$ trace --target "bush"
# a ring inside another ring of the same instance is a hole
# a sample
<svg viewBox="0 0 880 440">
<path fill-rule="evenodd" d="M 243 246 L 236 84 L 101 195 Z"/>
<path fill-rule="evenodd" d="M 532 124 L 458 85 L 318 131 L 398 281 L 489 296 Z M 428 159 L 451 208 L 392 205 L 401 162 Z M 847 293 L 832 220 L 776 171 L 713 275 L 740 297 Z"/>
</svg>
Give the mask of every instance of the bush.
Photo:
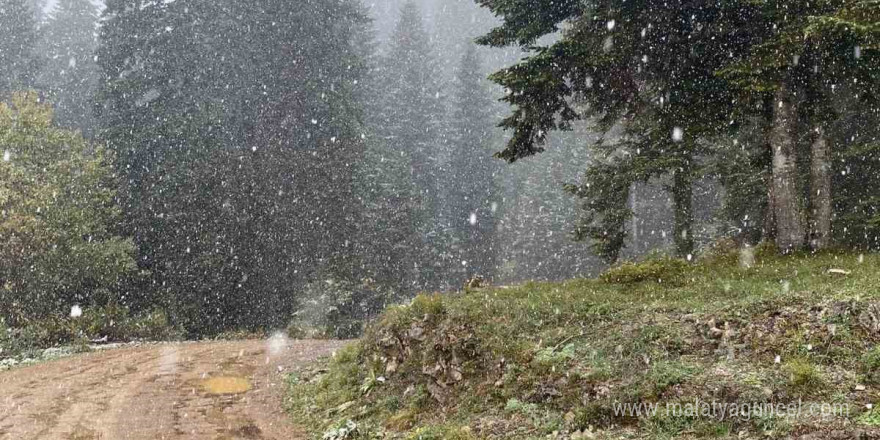
<svg viewBox="0 0 880 440">
<path fill-rule="evenodd" d="M 363 332 L 366 321 L 378 314 L 393 300 L 394 296 L 390 291 L 384 290 L 369 280 L 365 280 L 359 284 L 329 279 L 324 281 L 309 283 L 303 295 L 304 299 L 287 328 L 288 336 L 292 338 L 331 338 L 346 339 L 360 336 Z"/>
<path fill-rule="evenodd" d="M 113 154 L 101 146 L 89 144 L 80 133 L 55 127 L 52 122 L 52 107 L 32 93 L 14 93 L 10 103 L 0 102 L 0 139 L 6 160 L 0 161 L 0 199 L 5 214 L 0 217 L 0 261 L 4 280 L 0 287 L 0 314 L 10 326 L 25 328 L 35 321 L 49 320 L 54 325 L 53 315 L 61 304 L 70 305 L 82 300 L 83 294 L 91 298 L 112 296 L 111 289 L 136 274 L 135 247 L 132 241 L 115 235 L 115 228 L 120 222 L 120 211 L 115 203 L 117 186 L 113 172 Z M 39 340 L 42 336 L 36 332 L 32 335 Z"/>
<path fill-rule="evenodd" d="M 609 269 L 599 277 L 604 282 L 612 284 L 630 284 L 649 281 L 653 282 L 674 284 L 680 281 L 688 267 L 688 263 L 682 260 L 668 257 L 662 257 L 638 263 L 628 262 Z"/>
<path fill-rule="evenodd" d="M 803 394 L 816 389 L 821 388 L 826 384 L 822 375 L 814 365 L 805 359 L 795 359 L 786 363 L 783 367 L 783 372 L 787 375 L 789 389 L 798 394 Z"/>
<path fill-rule="evenodd" d="M 173 326 L 170 322 L 168 315 L 163 309 L 157 309 L 149 313 L 135 318 L 133 324 L 129 338 L 134 338 L 155 341 L 167 341 L 183 339 L 184 334 L 182 330 Z"/>
<path fill-rule="evenodd" d="M 68 345 L 84 345 L 92 341 L 100 340 L 106 342 L 125 342 L 135 340 L 181 340 L 182 332 L 171 325 L 164 310 L 156 310 L 144 315 L 132 316 L 127 308 L 119 305 L 111 305 L 105 307 L 87 308 L 81 316 L 76 318 L 52 316 L 41 320 L 30 321 L 26 325 L 14 328 L 6 325 L 4 321 L 0 320 L 0 357 L 19 356 L 35 350 Z"/>
</svg>

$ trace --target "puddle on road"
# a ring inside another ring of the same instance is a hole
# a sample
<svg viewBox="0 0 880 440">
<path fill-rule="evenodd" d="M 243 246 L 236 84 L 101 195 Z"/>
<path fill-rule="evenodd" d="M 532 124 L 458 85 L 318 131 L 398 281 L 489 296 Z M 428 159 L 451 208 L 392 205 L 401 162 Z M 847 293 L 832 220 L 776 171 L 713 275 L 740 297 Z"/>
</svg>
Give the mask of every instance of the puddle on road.
<svg viewBox="0 0 880 440">
<path fill-rule="evenodd" d="M 224 376 L 220 377 L 215 377 L 206 379 L 201 382 L 202 387 L 207 393 L 212 394 L 219 395 L 238 394 L 246 392 L 252 389 L 252 385 L 247 379 L 239 377 Z"/>
</svg>

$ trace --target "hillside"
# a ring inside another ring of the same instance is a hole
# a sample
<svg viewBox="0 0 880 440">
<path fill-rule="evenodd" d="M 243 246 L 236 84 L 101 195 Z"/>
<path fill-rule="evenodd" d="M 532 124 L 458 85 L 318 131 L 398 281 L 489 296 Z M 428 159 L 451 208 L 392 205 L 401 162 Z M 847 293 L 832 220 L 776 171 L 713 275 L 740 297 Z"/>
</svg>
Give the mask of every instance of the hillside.
<svg viewBox="0 0 880 440">
<path fill-rule="evenodd" d="M 325 368 L 303 370 L 292 375 L 288 403 L 291 413 L 320 439 L 379 438 L 460 439 L 481 438 L 880 438 L 880 412 L 872 409 L 880 399 L 880 256 L 837 253 L 792 257 L 718 252 L 694 265 L 667 258 L 618 267 L 599 278 L 476 290 L 453 295 L 422 295 L 407 305 L 388 309 L 362 339 L 338 353 Z"/>
</svg>

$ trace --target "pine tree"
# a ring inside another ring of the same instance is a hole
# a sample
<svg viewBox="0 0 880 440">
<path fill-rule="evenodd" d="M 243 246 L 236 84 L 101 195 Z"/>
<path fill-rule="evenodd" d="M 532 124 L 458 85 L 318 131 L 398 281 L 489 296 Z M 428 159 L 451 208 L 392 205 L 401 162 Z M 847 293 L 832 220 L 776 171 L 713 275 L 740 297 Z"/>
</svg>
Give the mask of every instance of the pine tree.
<svg viewBox="0 0 880 440">
<path fill-rule="evenodd" d="M 96 33 L 98 18 L 98 9 L 88 0 L 60 0 L 43 28 L 43 52 L 46 60 L 43 64 L 38 80 L 39 87 L 47 92 L 48 98 L 56 107 L 56 122 L 62 126 L 78 129 L 88 135 L 94 132 L 96 122 L 93 117 L 94 97 L 98 84 L 98 71 L 94 60 L 97 44 Z"/>
<path fill-rule="evenodd" d="M 812 3 L 743 2 L 737 7 L 742 11 L 750 11 L 753 18 L 743 29 L 759 42 L 748 46 L 724 73 L 736 79 L 745 94 L 740 100 L 745 108 L 761 108 L 766 128 L 771 174 L 768 196 L 768 217 L 778 247 L 786 252 L 812 246 L 815 250 L 830 246 L 833 194 L 830 157 L 836 142 L 830 136 L 839 126 L 841 110 L 833 101 L 843 99 L 837 85 L 851 83 L 860 84 L 868 91 L 877 80 L 872 72 L 871 61 L 877 56 L 875 50 L 869 48 L 879 35 L 869 23 L 876 22 L 880 7 L 873 1 L 851 0 L 851 1 Z M 850 101 L 877 102 L 873 94 L 844 88 Z M 802 132 L 812 133 L 809 137 L 800 136 Z"/>
<path fill-rule="evenodd" d="M 674 239 L 679 256 L 692 254 L 694 246 L 693 186 L 700 156 L 708 154 L 707 142 L 727 130 L 732 99 L 729 87 L 714 72 L 724 64 L 735 44 L 726 39 L 705 37 L 718 23 L 734 27 L 745 18 L 723 14 L 723 6 L 685 5 L 651 1 L 638 2 L 600 1 L 577 4 L 570 2 L 547 2 L 541 5 L 519 0 L 488 0 L 481 3 L 505 18 L 503 23 L 479 41 L 492 46 L 519 45 L 527 47 L 565 21 L 572 23 L 554 44 L 538 47 L 534 54 L 517 65 L 496 73 L 492 78 L 510 91 L 504 99 L 514 107 L 514 113 L 502 123 L 514 136 L 500 157 L 512 162 L 544 151 L 541 145 L 550 131 L 569 129 L 572 121 L 592 117 L 601 131 L 620 130 L 613 143 L 604 142 L 596 147 L 592 168 L 582 186 L 568 188 L 584 200 L 585 214 L 576 235 L 594 240 L 595 248 L 610 261 L 616 259 L 626 239 L 625 225 L 632 214 L 627 204 L 631 184 L 667 175 L 675 208 Z"/>
<path fill-rule="evenodd" d="M 381 102 L 374 121 L 381 146 L 375 159 L 389 163 L 381 165 L 375 180 L 383 189 L 375 194 L 394 195 L 389 199 L 381 199 L 380 206 L 398 215 L 405 237 L 393 243 L 394 250 L 382 257 L 399 279 L 408 280 L 417 289 L 439 285 L 442 281 L 444 269 L 442 248 L 444 232 L 439 221 L 441 192 L 440 183 L 441 160 L 443 156 L 440 123 L 443 117 L 441 90 L 436 78 L 437 68 L 418 8 L 411 0 L 402 7 L 400 19 L 391 42 L 392 46 L 376 76 L 379 78 Z"/>
<path fill-rule="evenodd" d="M 37 31 L 37 24 L 34 12 L 26 0 L 0 0 L 0 29 L 3 29 L 3 37 L 0 41 L 0 97 L 8 97 L 12 91 L 32 87 L 34 77 L 39 65 L 38 59 L 35 51 L 38 40 Z"/>
<path fill-rule="evenodd" d="M 456 279 L 449 281 L 454 285 L 461 285 L 467 277 L 475 275 L 493 276 L 496 266 L 495 232 L 499 207 L 501 202 L 495 183 L 496 164 L 492 157 L 494 136 L 491 118 L 493 103 L 488 90 L 483 82 L 484 75 L 480 72 L 480 61 L 475 47 L 468 44 L 457 74 L 454 109 L 451 113 L 451 125 L 452 135 L 448 166 L 444 171 L 446 192 L 444 204 L 444 216 L 451 230 L 455 256 L 452 267 L 460 274 L 449 273 Z"/>
<path fill-rule="evenodd" d="M 356 95 L 363 68 L 356 40 L 365 24 L 363 13 L 348 0 L 314 0 L 301 5 L 275 0 L 264 0 L 254 3 L 108 3 L 98 58 L 105 84 L 102 90 L 102 138 L 119 153 L 127 227 L 139 244 L 142 265 L 153 272 L 158 297 L 175 305 L 177 320 L 196 333 L 239 327 L 282 326 L 292 317 L 305 286 L 318 280 L 357 277 L 358 260 L 352 244 L 359 204 L 355 197 L 354 168 L 362 155 L 360 99 Z"/>
<path fill-rule="evenodd" d="M 870 15 L 875 3 L 858 1 L 827 3 L 732 2 L 715 4 L 671 4 L 667 2 L 549 2 L 541 6 L 523 0 L 488 0 L 480 2 L 505 18 L 503 24 L 481 39 L 484 44 L 529 46 L 564 22 L 571 23 L 558 41 L 546 47 L 538 47 L 534 54 L 518 65 L 495 74 L 494 79 L 511 91 L 506 99 L 516 110 L 503 124 L 515 134 L 501 157 L 512 161 L 538 153 L 548 131 L 567 128 L 570 121 L 594 115 L 607 128 L 623 122 L 623 142 L 598 150 L 605 156 L 599 172 L 587 172 L 588 179 L 576 193 L 585 198 L 586 208 L 603 210 L 588 213 L 578 232 L 595 240 L 599 249 L 612 259 L 617 255 L 629 210 L 623 202 L 629 183 L 660 175 L 671 175 L 676 215 L 676 246 L 680 255 L 692 249 L 692 186 L 697 164 L 726 155 L 712 144 L 729 136 L 756 113 L 765 117 L 767 150 L 776 158 L 752 169 L 754 173 L 767 169 L 766 190 L 765 238 L 774 235 L 782 251 L 803 247 L 807 237 L 807 205 L 812 203 L 820 220 L 812 222 L 817 236 L 828 236 L 828 198 L 816 197 L 805 201 L 804 175 L 794 134 L 802 118 L 824 112 L 797 106 L 812 85 L 833 85 L 835 75 L 864 81 L 871 77 L 845 60 L 854 46 L 868 47 L 874 38 L 872 27 L 853 21 Z M 815 166 L 814 194 L 830 194 L 827 164 Z M 821 162 L 829 145 L 818 136 L 812 156 Z M 814 94 L 811 102 L 823 109 L 827 90 Z M 820 121 L 812 118 L 815 133 L 827 133 Z M 614 204 L 604 198 L 609 196 L 601 188 L 614 188 Z M 610 172 L 618 182 L 608 182 L 605 175 Z M 821 75 L 809 73 L 814 66 Z"/>
</svg>

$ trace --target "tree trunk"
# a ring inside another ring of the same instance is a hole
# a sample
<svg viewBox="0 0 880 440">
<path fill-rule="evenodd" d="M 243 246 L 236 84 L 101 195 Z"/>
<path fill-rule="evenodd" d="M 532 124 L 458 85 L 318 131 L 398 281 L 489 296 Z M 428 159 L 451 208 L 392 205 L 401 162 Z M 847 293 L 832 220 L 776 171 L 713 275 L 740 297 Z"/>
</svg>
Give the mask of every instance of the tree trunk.
<svg viewBox="0 0 880 440">
<path fill-rule="evenodd" d="M 694 240 L 692 231 L 693 221 L 693 178 L 689 172 L 690 166 L 685 166 L 674 173 L 673 180 L 674 224 L 674 240 L 676 248 L 676 252 L 679 257 L 687 257 L 693 254 L 694 248 Z"/>
<path fill-rule="evenodd" d="M 812 145 L 811 170 L 811 240 L 813 249 L 818 250 L 829 248 L 830 243 L 832 208 L 832 186 L 830 157 L 830 150 L 827 137 L 824 128 L 820 127 L 817 131 L 817 136 Z"/>
<path fill-rule="evenodd" d="M 775 215 L 776 211 L 775 201 L 775 197 L 773 189 L 773 178 L 772 173 L 768 173 L 765 181 L 767 185 L 767 204 L 765 208 L 764 213 L 762 237 L 762 241 L 771 242 L 775 242 L 777 234 L 776 233 L 776 219 Z M 771 152 L 773 147 L 769 147 Z"/>
<path fill-rule="evenodd" d="M 773 151 L 772 168 L 773 173 L 772 190 L 776 224 L 776 244 L 785 253 L 801 249 L 804 245 L 806 234 L 804 210 L 798 185 L 797 152 L 794 135 L 796 127 L 796 107 L 788 85 L 783 82 L 776 94 L 774 113 L 770 136 L 770 143 Z"/>
<path fill-rule="evenodd" d="M 640 212 L 639 199 L 639 182 L 632 184 L 631 195 L 630 193 L 632 210 L 631 225 L 631 232 L 633 253 L 636 255 L 640 255 L 642 253 L 642 249 L 640 241 L 639 216 Z"/>
</svg>

